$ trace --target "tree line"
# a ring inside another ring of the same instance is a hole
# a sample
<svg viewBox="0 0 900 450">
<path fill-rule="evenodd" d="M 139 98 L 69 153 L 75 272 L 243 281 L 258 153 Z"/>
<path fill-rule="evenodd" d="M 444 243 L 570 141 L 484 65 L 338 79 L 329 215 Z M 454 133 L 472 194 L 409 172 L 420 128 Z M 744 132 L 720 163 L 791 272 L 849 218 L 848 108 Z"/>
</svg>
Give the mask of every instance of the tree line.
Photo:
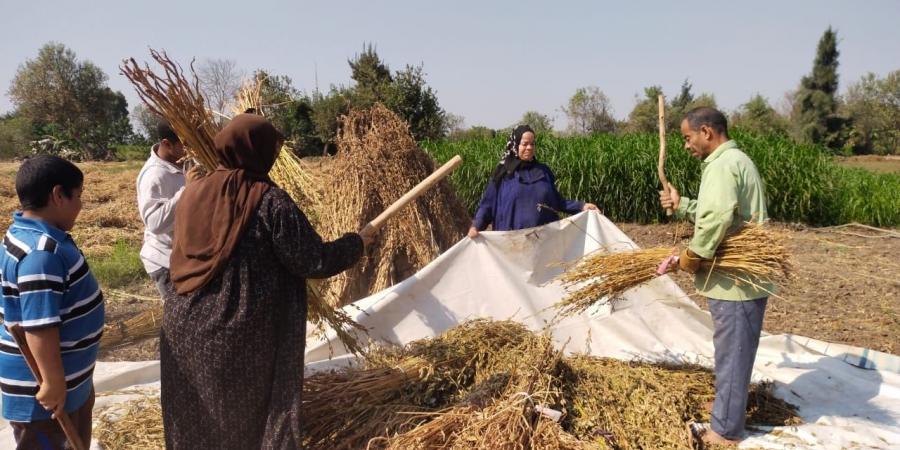
<svg viewBox="0 0 900 450">
<path fill-rule="evenodd" d="M 493 136 L 509 132 L 480 126 L 465 127 L 463 117 L 446 112 L 439 104 L 436 92 L 427 84 L 423 65 L 408 65 L 393 72 L 370 43 L 348 61 L 352 83 L 307 91 L 295 87 L 289 76 L 258 69 L 247 75 L 233 60 L 205 59 L 196 70 L 201 92 L 210 108 L 226 115 L 242 83 L 249 79 L 261 81 L 261 98 L 266 114 L 286 135 L 300 155 L 319 155 L 332 149 L 339 129 L 339 117 L 350 110 L 381 102 L 406 120 L 416 140 L 463 139 Z M 108 159 L 114 156 L 114 149 L 121 145 L 146 145 L 156 140 L 154 133 L 157 118 L 141 104 L 129 109 L 124 95 L 107 87 L 108 76 L 92 62 L 79 60 L 73 51 L 60 43 L 50 42 L 40 49 L 36 58 L 23 62 L 7 90 L 15 109 L 0 116 L 0 158 L 20 157 L 40 152 L 56 153 L 75 159 Z M 801 79 L 796 89 L 788 92 L 777 107 L 758 93 L 730 114 L 732 126 L 758 133 L 789 136 L 798 142 L 820 144 L 839 154 L 900 154 L 900 69 L 881 77 L 871 73 L 850 84 L 841 96 L 838 92 L 838 33 L 829 27 L 819 41 L 810 73 Z M 579 87 L 560 109 L 567 121 L 564 135 L 614 134 L 655 132 L 657 125 L 657 95 L 664 93 L 660 86 L 647 86 L 624 121 L 616 119 L 609 98 L 598 86 Z M 685 112 L 697 106 L 717 106 L 714 95 L 706 93 L 695 94 L 692 83 L 685 80 L 676 96 L 667 96 L 667 128 L 676 131 Z M 540 132 L 555 132 L 553 119 L 538 111 L 526 111 L 518 123 L 527 123 Z"/>
</svg>

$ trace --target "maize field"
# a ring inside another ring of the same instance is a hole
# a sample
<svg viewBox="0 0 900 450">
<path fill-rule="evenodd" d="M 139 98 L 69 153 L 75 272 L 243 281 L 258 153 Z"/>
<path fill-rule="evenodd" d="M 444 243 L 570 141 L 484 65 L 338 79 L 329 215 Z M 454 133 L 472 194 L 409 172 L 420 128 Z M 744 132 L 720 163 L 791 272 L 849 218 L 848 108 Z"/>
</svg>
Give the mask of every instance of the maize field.
<svg viewBox="0 0 900 450">
<path fill-rule="evenodd" d="M 876 174 L 865 170 L 838 166 L 825 150 L 817 146 L 797 144 L 785 137 L 757 135 L 738 131 L 731 136 L 756 164 L 766 184 L 769 216 L 775 220 L 823 226 L 856 222 L 880 227 L 900 225 L 900 175 L 893 173 Z M 665 215 L 658 202 L 659 183 L 657 179 L 658 137 L 652 134 L 630 134 L 621 136 L 605 135 L 578 137 L 538 136 L 536 158 L 549 166 L 556 176 L 557 186 L 564 197 L 594 202 L 612 221 L 650 223 L 663 221 Z M 467 163 L 450 175 L 450 180 L 469 212 L 474 213 L 492 170 L 498 162 L 506 141 L 505 135 L 494 138 L 454 142 L 444 141 L 422 143 L 424 147 L 440 164 L 459 153 Z M 666 170 L 669 181 L 684 195 L 695 198 L 701 175 L 700 162 L 689 155 L 680 136 L 669 135 Z"/>
</svg>

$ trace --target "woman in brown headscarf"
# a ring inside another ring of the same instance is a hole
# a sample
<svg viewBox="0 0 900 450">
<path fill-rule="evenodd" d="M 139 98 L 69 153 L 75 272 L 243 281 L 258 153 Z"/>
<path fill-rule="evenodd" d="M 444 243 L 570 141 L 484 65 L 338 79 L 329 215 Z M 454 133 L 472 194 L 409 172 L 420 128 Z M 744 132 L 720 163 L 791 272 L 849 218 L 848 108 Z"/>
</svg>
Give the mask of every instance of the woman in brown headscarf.
<svg viewBox="0 0 900 450">
<path fill-rule="evenodd" d="M 363 237 L 352 232 L 332 242 L 324 243 L 289 196 L 270 181 L 268 175 L 283 139 L 279 132 L 261 116 L 245 114 L 236 117 L 214 138 L 221 165 L 212 174 L 188 184 L 177 207 L 170 278 L 176 292 L 166 300 L 160 346 L 162 378 L 162 406 L 167 449 L 301 449 L 301 400 L 307 311 L 305 278 L 330 277 L 352 266 L 361 257 L 364 247 Z"/>
</svg>

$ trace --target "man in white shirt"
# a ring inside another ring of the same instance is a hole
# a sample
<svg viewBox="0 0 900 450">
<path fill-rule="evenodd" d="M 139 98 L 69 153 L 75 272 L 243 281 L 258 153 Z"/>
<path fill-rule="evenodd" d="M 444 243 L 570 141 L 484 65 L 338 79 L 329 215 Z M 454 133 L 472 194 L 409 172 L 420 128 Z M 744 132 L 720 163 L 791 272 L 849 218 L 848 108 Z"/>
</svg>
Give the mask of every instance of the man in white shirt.
<svg viewBox="0 0 900 450">
<path fill-rule="evenodd" d="M 160 141 L 151 148 L 151 153 L 137 178 L 137 198 L 139 211 L 144 227 L 144 240 L 140 255 L 146 271 L 156 284 L 161 296 L 165 298 L 165 287 L 169 277 L 169 259 L 171 254 L 175 212 L 176 205 L 183 192 L 185 184 L 185 173 L 178 161 L 185 156 L 184 146 L 167 121 L 162 120 L 157 127 L 157 134 Z"/>
</svg>

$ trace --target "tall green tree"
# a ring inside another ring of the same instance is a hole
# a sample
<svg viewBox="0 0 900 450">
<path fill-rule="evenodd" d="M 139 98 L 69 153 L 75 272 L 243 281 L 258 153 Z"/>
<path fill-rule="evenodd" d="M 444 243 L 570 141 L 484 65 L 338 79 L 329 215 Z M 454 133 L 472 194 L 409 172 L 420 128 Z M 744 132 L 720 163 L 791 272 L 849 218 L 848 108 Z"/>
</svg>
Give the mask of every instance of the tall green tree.
<svg viewBox="0 0 900 450">
<path fill-rule="evenodd" d="M 835 149 L 841 147 L 842 132 L 847 122 L 837 115 L 838 63 L 837 34 L 830 26 L 819 40 L 811 74 L 803 77 L 795 98 L 792 129 L 794 137 L 800 142 L 822 144 Z"/>
<path fill-rule="evenodd" d="M 865 75 L 857 82 L 850 85 L 843 99 L 839 112 L 848 117 L 852 124 L 848 143 L 855 153 L 900 154 L 900 70 L 896 70 L 881 79 L 872 73 Z"/>
<path fill-rule="evenodd" d="M 322 94 L 317 92 L 311 99 L 312 114 L 317 136 L 325 142 L 333 142 L 337 134 L 339 124 L 338 117 L 345 114 L 352 108 L 367 108 L 379 102 L 406 120 L 415 139 L 435 139 L 445 136 L 447 132 L 446 114 L 439 104 L 436 93 L 426 82 L 423 65 L 414 66 L 408 65 L 402 70 L 391 73 L 390 68 L 381 59 L 373 46 L 369 44 L 364 47 L 363 52 L 348 61 L 354 83 L 350 88 L 332 86 L 328 93 Z"/>
<path fill-rule="evenodd" d="M 562 109 L 569 119 L 569 131 L 576 134 L 611 133 L 616 131 L 617 122 L 613 116 L 613 109 L 609 99 L 597 86 L 589 86 L 577 89 L 566 105 Z"/>
<path fill-rule="evenodd" d="M 404 70 L 396 72 L 387 89 L 388 94 L 383 104 L 396 113 L 409 124 L 411 133 L 416 140 L 435 139 L 444 136 L 445 130 L 444 120 L 445 112 L 440 106 L 435 91 L 426 84 L 423 66 L 415 66 L 407 65 Z"/>
<path fill-rule="evenodd" d="M 260 100 L 262 104 L 263 113 L 291 142 L 295 152 L 303 156 L 320 155 L 323 151 L 323 142 L 317 135 L 313 115 L 312 99 L 302 93 L 294 87 L 290 77 L 283 75 L 275 75 L 260 69 L 254 73 L 254 78 L 260 81 Z"/>
<path fill-rule="evenodd" d="M 363 51 L 347 62 L 351 69 L 351 79 L 355 82 L 354 95 L 360 104 L 367 106 L 377 102 L 383 102 L 387 95 L 387 90 L 393 79 L 388 66 L 381 59 L 373 45 L 370 43 L 365 45 Z"/>
<path fill-rule="evenodd" d="M 121 92 L 114 92 L 106 85 L 107 77 L 99 68 L 89 61 L 78 61 L 74 52 L 62 44 L 50 42 L 41 48 L 36 59 L 27 61 L 21 65 L 12 81 L 8 92 L 19 114 L 33 122 L 41 134 L 52 134 L 56 139 L 66 141 L 75 148 L 77 156 L 93 159 L 109 158 L 111 144 L 127 142 L 132 134 L 125 97 Z"/>
<path fill-rule="evenodd" d="M 644 88 L 644 98 L 638 101 L 628 117 L 626 131 L 638 133 L 648 133 L 653 132 L 658 129 L 658 95 L 662 94 L 662 89 L 658 84 Z"/>
<path fill-rule="evenodd" d="M 764 134 L 785 134 L 788 128 L 788 124 L 786 119 L 778 114 L 765 97 L 757 93 L 746 103 L 742 105 L 736 112 L 732 114 L 731 121 L 732 126 L 739 128 Z"/>
<path fill-rule="evenodd" d="M 553 120 L 548 116 L 535 111 L 526 111 L 523 115 L 518 124 L 528 124 L 535 132 L 539 134 L 551 132 L 553 131 Z"/>
</svg>

